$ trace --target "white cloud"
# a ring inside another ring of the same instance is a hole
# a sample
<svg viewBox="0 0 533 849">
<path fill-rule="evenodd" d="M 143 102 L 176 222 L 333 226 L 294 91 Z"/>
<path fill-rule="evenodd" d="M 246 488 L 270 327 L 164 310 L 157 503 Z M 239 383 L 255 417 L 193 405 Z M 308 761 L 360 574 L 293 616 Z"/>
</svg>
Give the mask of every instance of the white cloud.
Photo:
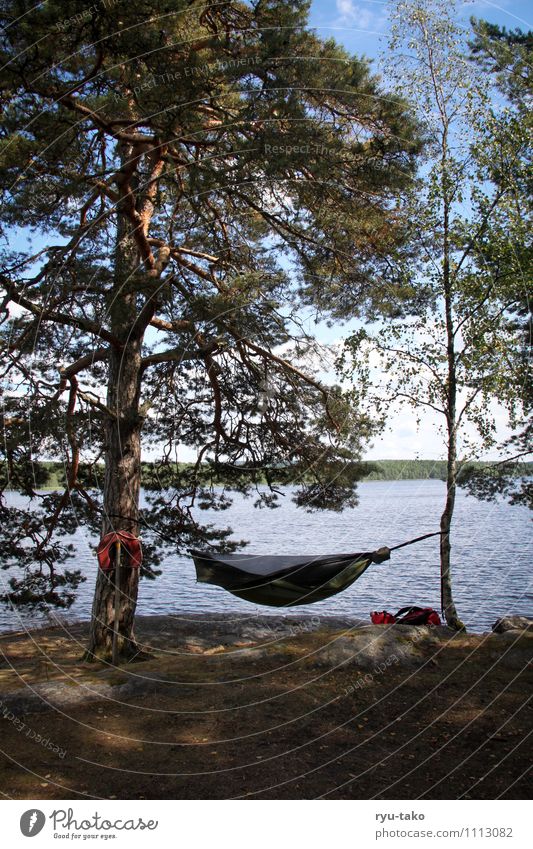
<svg viewBox="0 0 533 849">
<path fill-rule="evenodd" d="M 339 23 L 348 23 L 362 29 L 370 29 L 375 23 L 375 15 L 370 10 L 366 9 L 350 0 L 336 0 L 336 7 L 340 15 L 340 19 Z"/>
<path fill-rule="evenodd" d="M 445 423 L 444 416 L 428 408 L 420 407 L 415 408 L 397 401 L 389 403 L 387 427 L 365 452 L 365 459 L 441 459 L 445 457 L 446 445 L 443 427 Z M 343 337 L 338 337 L 326 345 L 317 346 L 313 365 L 320 370 L 320 378 L 326 383 L 337 382 L 347 391 L 353 382 L 348 378 L 340 379 L 335 373 L 335 359 L 343 349 Z M 458 454 L 472 459 L 493 460 L 500 457 L 497 445 L 480 456 L 472 456 L 472 446 L 479 446 L 479 437 L 475 425 L 464 420 L 458 436 Z M 500 444 L 512 435 L 508 422 L 508 411 L 494 399 L 488 404 L 487 415 L 493 420 L 495 427 L 494 439 Z M 380 385 L 384 374 L 382 361 L 378 352 L 371 347 L 369 355 L 370 378 L 376 390 Z M 466 396 L 461 392 L 458 399 L 459 407 L 465 402 Z M 415 338 L 419 342 L 424 339 L 420 333 Z M 389 370 L 387 377 L 392 376 Z"/>
<path fill-rule="evenodd" d="M 384 433 L 374 441 L 372 447 L 365 453 L 365 459 L 444 459 L 446 450 L 443 434 L 438 431 L 442 423 L 442 417 L 432 412 L 415 412 L 407 407 L 401 408 L 395 407 L 390 410 L 389 423 Z M 507 425 L 507 413 L 497 402 L 491 402 L 490 411 L 496 424 L 496 439 L 501 442 L 512 434 Z M 467 423 L 464 427 L 459 444 L 459 456 L 463 455 L 462 447 L 465 438 L 476 442 L 476 431 L 474 426 Z M 490 460 L 501 458 L 497 447 L 473 459 Z M 464 450 L 465 455 L 471 457 L 470 451 Z M 421 419 L 417 426 L 417 415 Z"/>
</svg>

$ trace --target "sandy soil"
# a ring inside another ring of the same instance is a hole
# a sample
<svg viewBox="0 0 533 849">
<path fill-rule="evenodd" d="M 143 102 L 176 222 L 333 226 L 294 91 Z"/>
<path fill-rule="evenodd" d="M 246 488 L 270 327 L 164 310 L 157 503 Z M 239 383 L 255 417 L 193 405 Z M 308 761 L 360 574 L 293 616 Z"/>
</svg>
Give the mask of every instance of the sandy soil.
<svg viewBox="0 0 533 849">
<path fill-rule="evenodd" d="M 453 635 L 445 629 L 367 626 L 342 618 L 309 616 L 284 620 L 279 617 L 218 616 L 216 625 L 210 616 L 140 618 L 136 633 L 151 658 L 119 669 L 81 662 L 87 625 L 0 635 L 1 668 L 0 673 L 0 789 L 5 798 L 230 798 L 297 799 L 529 798 L 531 790 L 529 737 L 532 725 L 533 633 L 512 631 L 502 635 Z"/>
</svg>

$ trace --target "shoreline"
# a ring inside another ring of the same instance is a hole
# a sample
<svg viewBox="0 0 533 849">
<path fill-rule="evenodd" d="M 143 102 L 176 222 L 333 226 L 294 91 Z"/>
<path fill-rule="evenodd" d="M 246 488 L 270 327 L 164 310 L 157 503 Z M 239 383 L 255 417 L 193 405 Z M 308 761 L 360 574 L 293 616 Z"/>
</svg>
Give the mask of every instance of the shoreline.
<svg viewBox="0 0 533 849">
<path fill-rule="evenodd" d="M 218 610 L 193 612 L 189 611 L 175 611 L 171 613 L 138 614 L 135 618 L 136 626 L 151 630 L 150 623 L 164 622 L 178 633 L 186 633 L 188 626 L 190 631 L 196 630 L 200 633 L 229 633 L 228 625 L 233 624 L 237 632 L 249 625 L 262 629 L 274 630 L 288 634 L 325 629 L 332 630 L 370 628 L 374 627 L 370 619 L 347 615 L 300 613 L 254 613 L 247 614 L 238 609 L 234 611 Z M 37 623 L 33 626 L 0 629 L 0 640 L 42 634 L 49 631 L 88 631 L 90 618 L 78 618 L 71 620 L 58 618 L 57 622 Z M 489 636 L 493 631 L 475 631 L 467 628 L 468 636 Z M 438 632 L 453 634 L 455 632 L 444 624 L 431 630 Z M 397 627 L 414 627 L 401 625 Z"/>
<path fill-rule="evenodd" d="M 136 626 L 149 631 L 154 629 L 150 626 L 162 623 L 183 635 L 189 630 L 204 634 L 229 634 L 232 625 L 237 635 L 248 626 L 290 634 L 305 633 L 321 630 L 346 630 L 379 627 L 372 624 L 369 616 L 365 618 L 343 614 L 317 613 L 297 613 L 296 608 L 288 609 L 286 613 L 272 612 L 258 613 L 254 611 L 248 614 L 241 609 L 230 610 L 174 611 L 170 613 L 137 614 L 135 618 Z M 89 630 L 90 618 L 63 619 L 59 616 L 57 620 L 44 623 L 39 622 L 25 628 L 18 625 L 15 629 L 0 627 L 0 640 L 31 635 L 35 636 L 54 630 L 69 631 Z M 456 632 L 444 625 L 429 628 L 430 632 L 451 636 Z M 490 636 L 494 630 L 475 630 L 467 628 L 466 635 L 476 637 Z M 427 626 L 410 626 L 398 625 L 399 628 Z M 529 616 L 525 613 L 513 615 Z"/>
</svg>

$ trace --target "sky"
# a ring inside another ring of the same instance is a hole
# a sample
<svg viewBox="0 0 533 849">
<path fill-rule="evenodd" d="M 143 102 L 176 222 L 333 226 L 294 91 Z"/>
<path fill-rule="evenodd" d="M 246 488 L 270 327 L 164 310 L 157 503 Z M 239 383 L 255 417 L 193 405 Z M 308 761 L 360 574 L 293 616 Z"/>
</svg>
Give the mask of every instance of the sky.
<svg viewBox="0 0 533 849">
<path fill-rule="evenodd" d="M 349 50 L 360 55 L 364 54 L 369 58 L 375 59 L 383 47 L 388 28 L 388 3 L 383 0 L 312 0 L 310 23 L 321 36 L 331 35 Z M 533 19 L 533 5 L 530 0 L 501 0 L 499 4 L 474 0 L 471 2 L 457 3 L 459 18 L 467 24 L 471 16 L 504 26 L 510 29 L 517 27 L 524 29 L 531 28 Z"/>
<path fill-rule="evenodd" d="M 383 0 L 313 0 L 311 6 L 310 23 L 321 37 L 333 37 L 353 53 L 365 56 L 377 64 L 379 55 L 386 47 L 388 28 L 388 3 Z M 444 443 L 438 431 L 439 422 L 434 415 L 423 415 L 419 422 L 411 409 L 391 410 L 390 424 L 382 436 L 364 453 L 367 459 L 440 459 L 444 452 Z M 467 26 L 470 16 L 484 19 L 505 26 L 509 29 L 516 27 L 527 29 L 532 27 L 533 5 L 525 0 L 501 0 L 499 4 L 475 0 L 458 4 L 458 16 Z M 317 335 L 322 343 L 338 343 L 349 328 L 328 327 L 324 324 L 318 327 Z M 493 412 L 497 426 L 498 438 L 503 439 L 509 435 L 506 425 L 506 413 L 494 403 Z M 33 247 L 41 248 L 41 239 L 32 237 Z M 18 241 L 26 241 L 24 234 L 20 233 Z M 489 454 L 483 459 L 491 459 L 496 454 Z"/>
</svg>

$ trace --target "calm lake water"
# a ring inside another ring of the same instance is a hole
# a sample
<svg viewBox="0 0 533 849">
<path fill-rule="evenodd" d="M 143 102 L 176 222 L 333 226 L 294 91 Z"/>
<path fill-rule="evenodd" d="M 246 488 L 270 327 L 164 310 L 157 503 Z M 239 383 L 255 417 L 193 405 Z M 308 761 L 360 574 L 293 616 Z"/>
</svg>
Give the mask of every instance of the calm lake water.
<svg viewBox="0 0 533 849">
<path fill-rule="evenodd" d="M 222 514 L 202 512 L 202 520 L 233 528 L 235 539 L 249 539 L 248 551 L 255 553 L 310 554 L 373 550 L 383 545 L 391 547 L 414 537 L 437 530 L 445 492 L 444 482 L 432 480 L 416 481 L 366 482 L 359 486 L 359 507 L 340 513 L 306 513 L 294 507 L 288 491 L 280 508 L 273 510 L 254 508 L 252 499 L 237 497 L 232 507 Z M 460 616 L 471 631 L 488 630 L 496 618 L 507 613 L 533 614 L 531 514 L 526 508 L 480 502 L 459 491 L 452 540 L 453 578 L 456 605 Z M 347 591 L 323 602 L 287 611 L 314 614 L 341 614 L 368 619 L 371 609 L 394 611 L 410 603 L 440 608 L 438 537 L 392 553 L 391 560 L 381 565 L 374 565 Z M 193 562 L 186 556 L 173 556 L 162 564 L 163 574 L 155 581 L 143 581 L 140 588 L 138 614 L 169 614 L 181 619 L 193 619 L 196 612 L 211 612 L 215 620 L 218 612 L 281 613 L 280 609 L 261 607 L 239 600 L 217 587 L 196 583 Z M 88 577 L 70 611 L 59 611 L 60 620 L 74 621 L 89 618 L 96 570 L 96 561 L 90 547 L 93 542 L 80 528 L 75 538 L 79 552 L 76 564 Z M 0 607 L 0 629 L 31 628 L 53 620 L 54 610 L 48 616 L 28 614 Z M 10 495 L 10 504 L 22 504 L 18 496 Z M 4 586 L 10 572 L 1 572 L 0 580 Z"/>
</svg>

